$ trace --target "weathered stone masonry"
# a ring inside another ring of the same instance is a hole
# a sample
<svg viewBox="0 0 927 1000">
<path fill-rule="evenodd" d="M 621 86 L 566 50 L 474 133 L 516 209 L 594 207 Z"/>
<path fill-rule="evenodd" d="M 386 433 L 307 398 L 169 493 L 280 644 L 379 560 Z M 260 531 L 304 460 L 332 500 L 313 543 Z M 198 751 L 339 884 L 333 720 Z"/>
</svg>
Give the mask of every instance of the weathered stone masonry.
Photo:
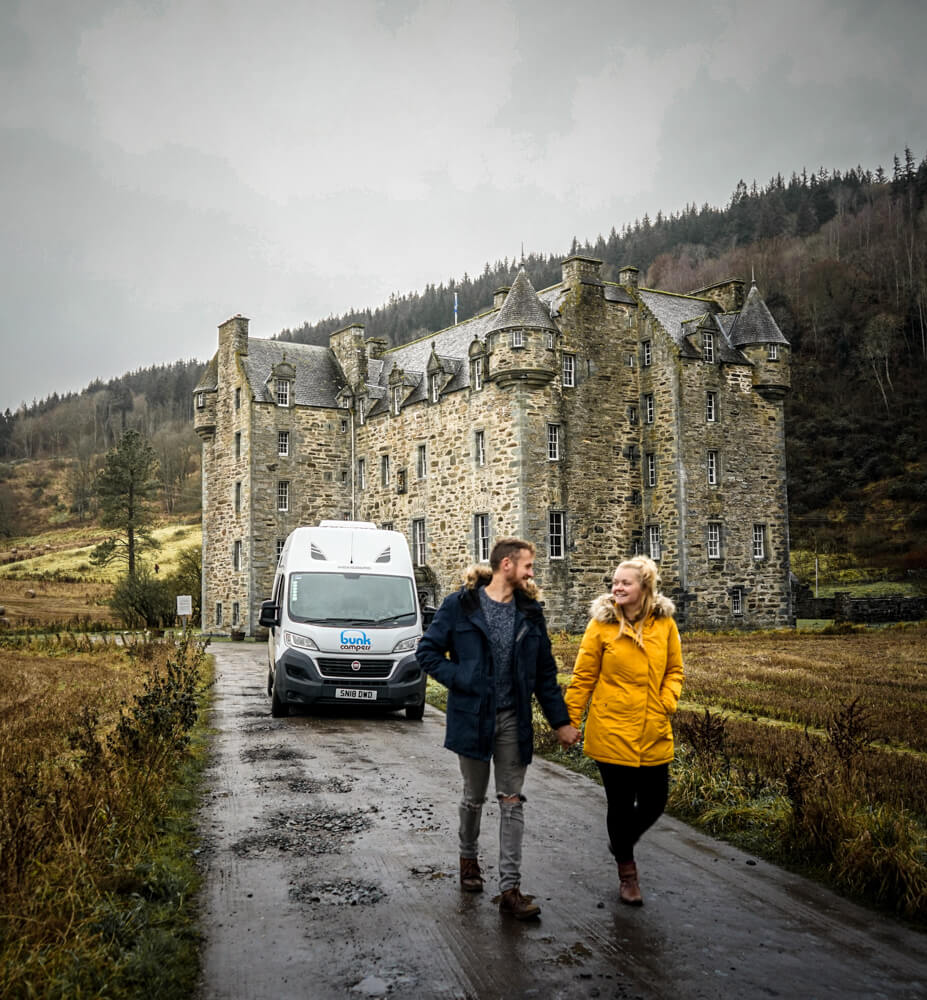
<svg viewBox="0 0 927 1000">
<path fill-rule="evenodd" d="M 357 518 L 405 532 L 417 557 L 420 589 L 435 602 L 459 585 L 462 569 L 486 554 L 486 546 L 501 535 L 523 535 L 538 544 L 537 570 L 551 628 L 582 629 L 590 600 L 601 592 L 617 561 L 639 550 L 659 558 L 664 590 L 676 599 L 683 627 L 764 627 L 791 624 L 783 400 L 789 386 L 789 347 L 755 288 L 734 279 L 684 296 L 638 287 L 636 268 L 623 268 L 617 284 L 601 281 L 599 261 L 576 255 L 563 261 L 561 282 L 537 294 L 524 271 L 480 316 L 391 350 L 354 325 L 332 335 L 328 348 L 248 338 L 248 320 L 237 315 L 219 328 L 219 348 L 195 392 L 195 426 L 203 442 L 203 609 L 207 630 L 255 632 L 260 602 L 269 595 L 279 547 L 292 528 L 326 518 Z"/>
</svg>

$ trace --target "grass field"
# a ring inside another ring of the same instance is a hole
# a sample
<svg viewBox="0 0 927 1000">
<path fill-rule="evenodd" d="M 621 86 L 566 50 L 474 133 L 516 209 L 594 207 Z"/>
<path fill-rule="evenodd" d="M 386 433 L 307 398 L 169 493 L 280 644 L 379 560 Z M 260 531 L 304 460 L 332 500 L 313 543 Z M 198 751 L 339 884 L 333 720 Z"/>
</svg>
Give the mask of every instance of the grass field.
<svg viewBox="0 0 927 1000">
<path fill-rule="evenodd" d="M 198 968 L 195 898 L 198 878 L 193 852 L 199 775 L 205 756 L 205 728 L 197 719 L 205 695 L 208 666 L 199 647 L 143 643 L 128 648 L 82 635 L 62 634 L 7 648 L 0 642 L 0 996 L 14 998 L 137 997 L 143 995 L 173 997 L 192 996 Z"/>
</svg>

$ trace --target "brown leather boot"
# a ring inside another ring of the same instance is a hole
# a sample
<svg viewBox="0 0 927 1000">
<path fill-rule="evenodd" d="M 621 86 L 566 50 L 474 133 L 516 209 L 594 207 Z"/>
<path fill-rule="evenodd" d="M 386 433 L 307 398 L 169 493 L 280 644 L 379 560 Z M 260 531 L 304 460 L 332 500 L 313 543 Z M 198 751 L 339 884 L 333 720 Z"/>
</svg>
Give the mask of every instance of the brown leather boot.
<svg viewBox="0 0 927 1000">
<path fill-rule="evenodd" d="M 517 920 L 529 920 L 537 918 L 541 912 L 541 908 L 533 902 L 534 897 L 522 895 L 518 886 L 500 893 L 499 902 L 500 912 L 514 916 Z"/>
<path fill-rule="evenodd" d="M 620 886 L 619 896 L 622 903 L 640 907 L 643 903 L 638 881 L 638 874 L 635 861 L 623 863 L 618 863 Z"/>
<path fill-rule="evenodd" d="M 460 881 L 461 889 L 466 892 L 479 892 L 483 891 L 483 881 L 481 871 L 477 858 L 467 858 L 460 856 Z"/>
</svg>

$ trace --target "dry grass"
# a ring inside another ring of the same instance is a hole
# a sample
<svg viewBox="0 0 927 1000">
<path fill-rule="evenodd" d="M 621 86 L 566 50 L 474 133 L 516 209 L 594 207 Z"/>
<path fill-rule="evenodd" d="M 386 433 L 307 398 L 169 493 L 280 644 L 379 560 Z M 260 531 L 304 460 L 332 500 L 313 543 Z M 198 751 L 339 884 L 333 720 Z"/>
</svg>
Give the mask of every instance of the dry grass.
<svg viewBox="0 0 927 1000">
<path fill-rule="evenodd" d="M 101 623 L 115 627 L 118 620 L 107 603 L 112 592 L 112 584 L 100 582 L 63 582 L 52 579 L 11 580 L 0 577 L 0 604 L 5 610 L 5 617 L 13 628 L 45 628 L 57 625 L 63 628 L 77 628 L 86 623 Z"/>
<path fill-rule="evenodd" d="M 67 633 L 0 650 L 0 995 L 7 997 L 135 997 L 146 991 L 159 996 L 189 996 L 196 973 L 195 915 L 189 902 L 198 881 L 191 854 L 197 750 L 191 741 L 205 666 L 198 647 L 140 643 L 131 649 Z"/>
</svg>

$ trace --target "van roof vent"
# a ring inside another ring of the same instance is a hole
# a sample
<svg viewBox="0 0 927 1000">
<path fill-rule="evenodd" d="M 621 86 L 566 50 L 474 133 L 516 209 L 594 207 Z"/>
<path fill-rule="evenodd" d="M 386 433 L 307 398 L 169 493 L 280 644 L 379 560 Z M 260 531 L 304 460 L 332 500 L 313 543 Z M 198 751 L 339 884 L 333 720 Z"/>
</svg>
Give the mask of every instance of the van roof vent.
<svg viewBox="0 0 927 1000">
<path fill-rule="evenodd" d="M 314 543 L 310 543 L 310 554 L 311 558 L 316 560 L 327 561 L 326 557 L 319 547 Z"/>
<path fill-rule="evenodd" d="M 388 545 L 375 560 L 376 563 L 387 563 L 391 561 L 391 550 Z"/>
</svg>

